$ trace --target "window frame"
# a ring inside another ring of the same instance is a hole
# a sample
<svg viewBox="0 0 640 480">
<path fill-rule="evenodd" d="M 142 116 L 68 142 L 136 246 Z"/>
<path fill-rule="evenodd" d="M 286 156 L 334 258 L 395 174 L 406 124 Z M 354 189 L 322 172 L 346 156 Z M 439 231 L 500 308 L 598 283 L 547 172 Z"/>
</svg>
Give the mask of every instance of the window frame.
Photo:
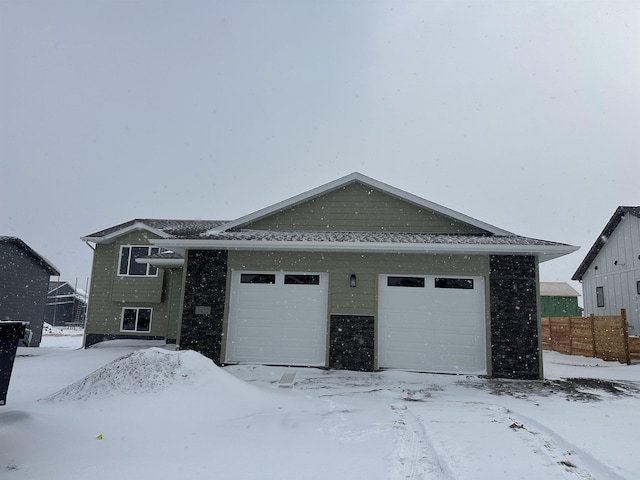
<svg viewBox="0 0 640 480">
<path fill-rule="evenodd" d="M 121 314 L 120 331 L 130 333 L 151 333 L 151 325 L 153 317 L 153 307 L 123 307 Z M 132 329 L 125 329 L 125 312 L 128 311 L 135 311 L 134 328 Z M 148 329 L 144 330 L 139 330 L 140 315 L 140 311 L 149 311 L 148 324 Z"/>
<path fill-rule="evenodd" d="M 121 245 L 119 251 L 117 271 L 117 275 L 123 277 L 158 277 L 158 268 L 150 264 L 137 264 L 141 269 L 144 265 L 145 273 L 130 273 L 132 264 L 135 264 L 135 259 L 144 257 L 159 253 L 160 253 L 160 248 L 149 245 L 140 245 L 131 244 L 127 245 Z M 144 249 L 148 250 L 146 254 L 133 257 L 133 249 Z M 125 265 L 124 261 L 125 248 L 127 251 L 127 259 Z M 122 273 L 123 267 L 126 266 L 126 273 Z"/>
<path fill-rule="evenodd" d="M 316 286 L 320 285 L 320 274 L 309 274 L 305 273 L 295 274 L 285 273 L 283 279 L 283 284 L 286 285 Z"/>
<path fill-rule="evenodd" d="M 637 280 L 636 283 L 636 291 L 637 295 L 640 295 L 640 280 Z"/>
<path fill-rule="evenodd" d="M 597 308 L 605 308 L 605 303 L 604 286 L 596 286 L 596 304 Z"/>
<path fill-rule="evenodd" d="M 388 275 L 386 278 L 386 286 L 394 288 L 426 288 L 426 278 L 423 276 L 413 275 Z"/>
<path fill-rule="evenodd" d="M 456 277 L 436 277 L 434 280 L 434 288 L 439 289 L 467 290 L 474 290 L 475 286 L 474 279 L 470 278 Z"/>
<path fill-rule="evenodd" d="M 255 272 L 257 273 L 249 272 L 241 273 L 240 276 L 239 283 L 245 285 L 275 285 L 277 281 L 276 274 L 274 273 L 267 273 Z"/>
</svg>

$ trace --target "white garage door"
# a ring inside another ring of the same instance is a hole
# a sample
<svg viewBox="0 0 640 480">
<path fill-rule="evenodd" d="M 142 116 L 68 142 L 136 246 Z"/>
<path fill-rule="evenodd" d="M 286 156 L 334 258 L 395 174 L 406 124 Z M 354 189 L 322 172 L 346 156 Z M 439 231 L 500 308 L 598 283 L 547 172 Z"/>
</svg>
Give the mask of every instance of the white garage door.
<svg viewBox="0 0 640 480">
<path fill-rule="evenodd" d="M 483 277 L 419 276 L 379 275 L 378 336 L 379 367 L 433 372 L 481 374 L 486 373 L 486 333 L 484 283 Z"/>
<path fill-rule="evenodd" d="M 234 271 L 232 275 L 232 281 L 225 361 L 229 363 L 255 363 L 281 365 L 324 366 L 326 358 L 328 279 L 327 273 L 302 273 Z"/>
</svg>

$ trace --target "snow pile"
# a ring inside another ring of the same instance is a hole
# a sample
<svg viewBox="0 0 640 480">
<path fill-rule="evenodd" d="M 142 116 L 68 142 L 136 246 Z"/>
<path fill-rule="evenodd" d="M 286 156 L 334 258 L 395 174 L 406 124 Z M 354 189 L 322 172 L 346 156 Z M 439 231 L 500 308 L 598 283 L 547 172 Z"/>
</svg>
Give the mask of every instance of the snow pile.
<svg viewBox="0 0 640 480">
<path fill-rule="evenodd" d="M 73 400 L 87 400 L 94 397 L 105 397 L 126 394 L 156 393 L 177 384 L 190 385 L 200 382 L 215 384 L 219 388 L 230 390 L 234 387 L 245 387 L 244 383 L 217 367 L 212 361 L 193 351 L 172 352 L 159 348 L 151 348 L 133 352 L 117 359 L 97 370 L 91 374 L 44 399 L 55 402 Z"/>
</svg>

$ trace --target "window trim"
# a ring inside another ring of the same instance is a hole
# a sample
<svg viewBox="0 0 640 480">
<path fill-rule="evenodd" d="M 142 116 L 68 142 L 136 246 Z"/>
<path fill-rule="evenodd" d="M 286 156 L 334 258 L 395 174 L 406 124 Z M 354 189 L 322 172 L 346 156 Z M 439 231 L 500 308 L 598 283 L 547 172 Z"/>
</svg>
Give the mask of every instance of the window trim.
<svg viewBox="0 0 640 480">
<path fill-rule="evenodd" d="M 121 312 L 120 323 L 120 331 L 128 333 L 151 333 L 151 326 L 153 318 L 153 307 L 123 307 Z M 140 317 L 140 310 L 149 310 L 149 325 L 147 330 L 139 330 L 138 325 Z M 131 310 L 136 312 L 134 325 L 133 329 L 124 329 L 125 315 L 125 311 Z"/>
<path fill-rule="evenodd" d="M 150 264 L 145 265 L 146 270 L 144 274 L 133 274 L 129 273 L 131 270 L 131 265 L 133 261 L 135 264 L 135 258 L 141 258 L 139 257 L 132 258 L 132 252 L 134 248 L 147 248 L 147 253 L 141 257 L 143 257 L 158 253 L 160 252 L 160 248 L 149 245 L 144 245 L 129 244 L 125 245 L 121 245 L 119 251 L 117 270 L 117 275 L 123 277 L 158 277 L 158 268 Z M 126 273 L 122 273 L 124 249 L 128 249 L 126 267 Z"/>
<path fill-rule="evenodd" d="M 597 308 L 605 308 L 605 302 L 604 287 L 602 286 L 596 286 L 596 304 Z"/>
</svg>

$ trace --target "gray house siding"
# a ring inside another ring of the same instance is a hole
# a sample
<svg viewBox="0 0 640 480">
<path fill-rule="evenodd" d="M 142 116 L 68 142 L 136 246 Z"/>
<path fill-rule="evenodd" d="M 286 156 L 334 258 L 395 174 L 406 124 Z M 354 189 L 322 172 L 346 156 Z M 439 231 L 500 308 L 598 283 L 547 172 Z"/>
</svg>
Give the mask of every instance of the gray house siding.
<svg viewBox="0 0 640 480">
<path fill-rule="evenodd" d="M 34 258 L 14 243 L 0 242 L 0 320 L 29 322 L 32 335 L 28 346 L 39 346 L 41 339 L 50 275 Z"/>
<path fill-rule="evenodd" d="M 86 304 L 77 294 L 74 288 L 66 283 L 64 283 L 53 289 L 50 283 L 45 314 L 45 322 L 55 326 L 63 326 L 71 323 L 76 324 L 83 325 L 86 314 Z"/>
<path fill-rule="evenodd" d="M 104 340 L 138 338 L 175 341 L 177 337 L 178 309 L 168 301 L 170 295 L 174 298 L 181 292 L 182 277 L 164 269 L 158 269 L 157 276 L 118 276 L 121 246 L 126 245 L 150 245 L 149 239 L 158 237 L 146 231 L 137 231 L 119 237 L 113 243 L 96 245 L 93 263 L 89 301 L 85 331 L 85 347 Z M 121 327 L 122 323 L 123 308 L 152 308 L 151 329 L 147 332 L 123 331 Z"/>
<path fill-rule="evenodd" d="M 414 233 L 460 233 L 464 234 L 483 233 L 481 230 L 416 206 L 366 186 L 357 183 L 339 189 L 242 227 L 242 228 L 262 230 L 344 231 L 380 231 Z"/>
</svg>

